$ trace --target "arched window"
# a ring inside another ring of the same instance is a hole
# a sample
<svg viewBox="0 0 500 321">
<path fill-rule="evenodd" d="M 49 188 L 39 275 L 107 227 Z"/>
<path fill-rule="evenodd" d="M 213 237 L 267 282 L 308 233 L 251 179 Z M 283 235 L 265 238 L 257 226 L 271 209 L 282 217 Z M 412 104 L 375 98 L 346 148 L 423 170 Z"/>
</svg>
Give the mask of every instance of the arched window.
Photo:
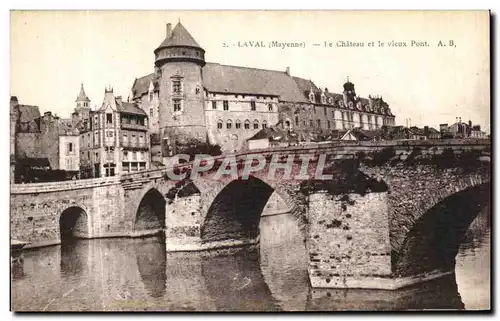
<svg viewBox="0 0 500 321">
<path fill-rule="evenodd" d="M 237 119 L 235 123 L 235 127 L 236 129 L 240 129 L 241 127 L 241 123 L 239 119 Z"/>
<path fill-rule="evenodd" d="M 267 122 L 264 120 L 262 123 L 262 127 L 263 129 L 267 128 Z"/>
<path fill-rule="evenodd" d="M 233 128 L 232 127 L 232 122 L 229 118 L 229 120 L 227 120 L 226 124 L 226 128 L 229 129 Z"/>
<path fill-rule="evenodd" d="M 245 120 L 244 124 L 244 128 L 246 129 L 250 129 L 250 121 L 249 120 Z"/>
<path fill-rule="evenodd" d="M 253 127 L 255 129 L 259 129 L 259 121 L 258 120 L 254 120 Z"/>
<path fill-rule="evenodd" d="M 223 121 L 222 120 L 218 120 L 217 124 L 217 128 L 220 129 L 224 128 L 223 127 Z"/>
</svg>

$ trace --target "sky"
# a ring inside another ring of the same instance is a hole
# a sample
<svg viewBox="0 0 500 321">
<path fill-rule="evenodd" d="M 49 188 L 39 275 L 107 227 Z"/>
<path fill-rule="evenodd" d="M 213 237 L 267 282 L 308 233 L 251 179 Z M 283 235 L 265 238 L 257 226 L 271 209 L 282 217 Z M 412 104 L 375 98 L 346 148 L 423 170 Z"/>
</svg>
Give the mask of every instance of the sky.
<svg viewBox="0 0 500 321">
<path fill-rule="evenodd" d="M 354 83 L 358 96 L 381 95 L 396 116 L 396 124 L 418 126 L 429 125 L 438 128 L 440 123 L 454 123 L 457 117 L 480 125 L 483 130 L 490 132 L 490 76 L 489 13 L 485 11 L 428 11 L 424 12 L 370 11 L 132 11 L 13 11 L 11 15 L 10 64 L 10 94 L 18 97 L 20 103 L 40 106 L 41 112 L 51 111 L 62 117 L 69 117 L 74 108 L 74 103 L 82 82 L 92 105 L 101 106 L 105 86 L 112 85 L 115 95 L 128 96 L 134 79 L 153 72 L 154 50 L 165 39 L 166 23 L 176 24 L 179 20 L 206 51 L 206 61 L 225 64 L 285 71 L 288 66 L 292 75 L 312 80 L 318 86 L 340 94 L 347 77 Z M 238 48 L 237 42 L 262 41 L 268 45 L 270 41 L 305 43 L 305 48 Z M 364 47 L 337 47 L 338 41 L 364 43 Z M 406 42 L 407 47 L 390 47 L 390 41 Z M 411 46 L 411 40 L 419 42 L 427 41 L 428 47 Z M 448 46 L 437 47 L 439 41 Z M 379 41 L 384 42 L 384 47 L 378 47 Z M 325 43 L 332 43 L 332 47 L 325 47 Z M 456 46 L 449 46 L 451 39 Z M 367 46 L 373 41 L 375 46 Z"/>
</svg>

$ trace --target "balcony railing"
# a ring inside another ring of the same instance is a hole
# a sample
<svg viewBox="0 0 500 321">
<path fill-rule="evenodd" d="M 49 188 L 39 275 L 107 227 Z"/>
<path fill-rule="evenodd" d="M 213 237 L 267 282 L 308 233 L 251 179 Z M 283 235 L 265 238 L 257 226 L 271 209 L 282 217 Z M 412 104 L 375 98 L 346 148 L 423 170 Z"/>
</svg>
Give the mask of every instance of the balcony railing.
<svg viewBox="0 0 500 321">
<path fill-rule="evenodd" d="M 146 125 L 137 124 L 125 123 L 122 122 L 121 124 L 121 128 L 124 129 L 128 129 L 137 130 L 146 131 L 148 128 L 148 126 Z"/>
<path fill-rule="evenodd" d="M 139 148 L 148 149 L 149 147 L 149 143 L 145 142 L 138 142 L 122 140 L 121 142 L 121 146 L 127 148 Z"/>
</svg>

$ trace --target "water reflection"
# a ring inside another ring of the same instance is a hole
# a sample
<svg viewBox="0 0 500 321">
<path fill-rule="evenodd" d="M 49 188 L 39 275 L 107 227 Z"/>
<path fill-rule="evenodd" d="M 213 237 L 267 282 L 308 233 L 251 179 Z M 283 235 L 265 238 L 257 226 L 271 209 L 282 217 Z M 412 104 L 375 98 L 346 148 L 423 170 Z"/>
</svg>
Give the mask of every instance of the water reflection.
<svg viewBox="0 0 500 321">
<path fill-rule="evenodd" d="M 165 243 L 158 242 L 156 239 L 152 239 L 136 244 L 137 262 L 138 270 L 145 287 L 149 295 L 154 298 L 162 297 L 166 292 L 166 283 L 167 279 L 166 268 L 166 250 Z"/>
<path fill-rule="evenodd" d="M 164 241 L 160 238 L 80 240 L 74 243 L 32 250 L 23 252 L 24 262 L 12 264 L 12 307 L 17 311 L 215 311 L 302 311 L 306 310 L 323 311 L 355 310 L 456 309 L 473 309 L 489 307 L 489 276 L 489 234 L 482 238 L 475 237 L 461 249 L 457 259 L 457 271 L 455 275 L 396 291 L 338 290 L 310 289 L 307 271 L 307 256 L 302 236 L 292 215 L 282 215 L 262 218 L 260 225 L 260 249 L 244 250 L 228 255 L 219 252 L 203 253 L 166 253 Z"/>
<path fill-rule="evenodd" d="M 409 310 L 444 309 L 459 310 L 465 308 L 457 289 L 455 275 L 449 275 L 438 280 L 429 282 L 406 288 L 394 291 L 374 290 L 348 289 L 312 289 L 307 304 L 307 310 L 314 311 L 334 311 L 357 310 L 364 311 Z"/>
</svg>

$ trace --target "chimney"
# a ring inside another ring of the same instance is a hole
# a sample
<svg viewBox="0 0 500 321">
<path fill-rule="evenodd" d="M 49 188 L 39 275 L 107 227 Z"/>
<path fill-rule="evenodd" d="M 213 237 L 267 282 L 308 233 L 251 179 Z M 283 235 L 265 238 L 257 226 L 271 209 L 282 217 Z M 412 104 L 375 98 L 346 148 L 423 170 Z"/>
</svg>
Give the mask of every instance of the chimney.
<svg viewBox="0 0 500 321">
<path fill-rule="evenodd" d="M 171 23 L 167 23 L 166 26 L 166 37 L 169 38 L 171 36 L 172 32 L 172 27 Z"/>
<path fill-rule="evenodd" d="M 18 101 L 17 96 L 11 96 L 10 101 L 10 106 L 11 108 L 18 105 Z"/>
<path fill-rule="evenodd" d="M 288 65 L 286 68 L 286 74 L 291 77 L 290 68 Z"/>
<path fill-rule="evenodd" d="M 328 93 L 328 88 L 325 87 L 325 91 L 324 89 L 325 93 Z"/>
<path fill-rule="evenodd" d="M 472 122 L 470 119 L 468 123 L 470 128 L 471 126 L 472 128 Z"/>
<path fill-rule="evenodd" d="M 42 117 L 50 122 L 52 119 L 52 113 L 49 111 L 45 112 L 44 113 L 44 117 Z"/>
<path fill-rule="evenodd" d="M 424 126 L 424 134 L 427 138 L 429 135 L 429 126 Z"/>
<path fill-rule="evenodd" d="M 79 114 L 78 112 L 73 112 L 71 115 L 73 127 L 74 127 L 79 120 L 80 119 Z"/>
</svg>

